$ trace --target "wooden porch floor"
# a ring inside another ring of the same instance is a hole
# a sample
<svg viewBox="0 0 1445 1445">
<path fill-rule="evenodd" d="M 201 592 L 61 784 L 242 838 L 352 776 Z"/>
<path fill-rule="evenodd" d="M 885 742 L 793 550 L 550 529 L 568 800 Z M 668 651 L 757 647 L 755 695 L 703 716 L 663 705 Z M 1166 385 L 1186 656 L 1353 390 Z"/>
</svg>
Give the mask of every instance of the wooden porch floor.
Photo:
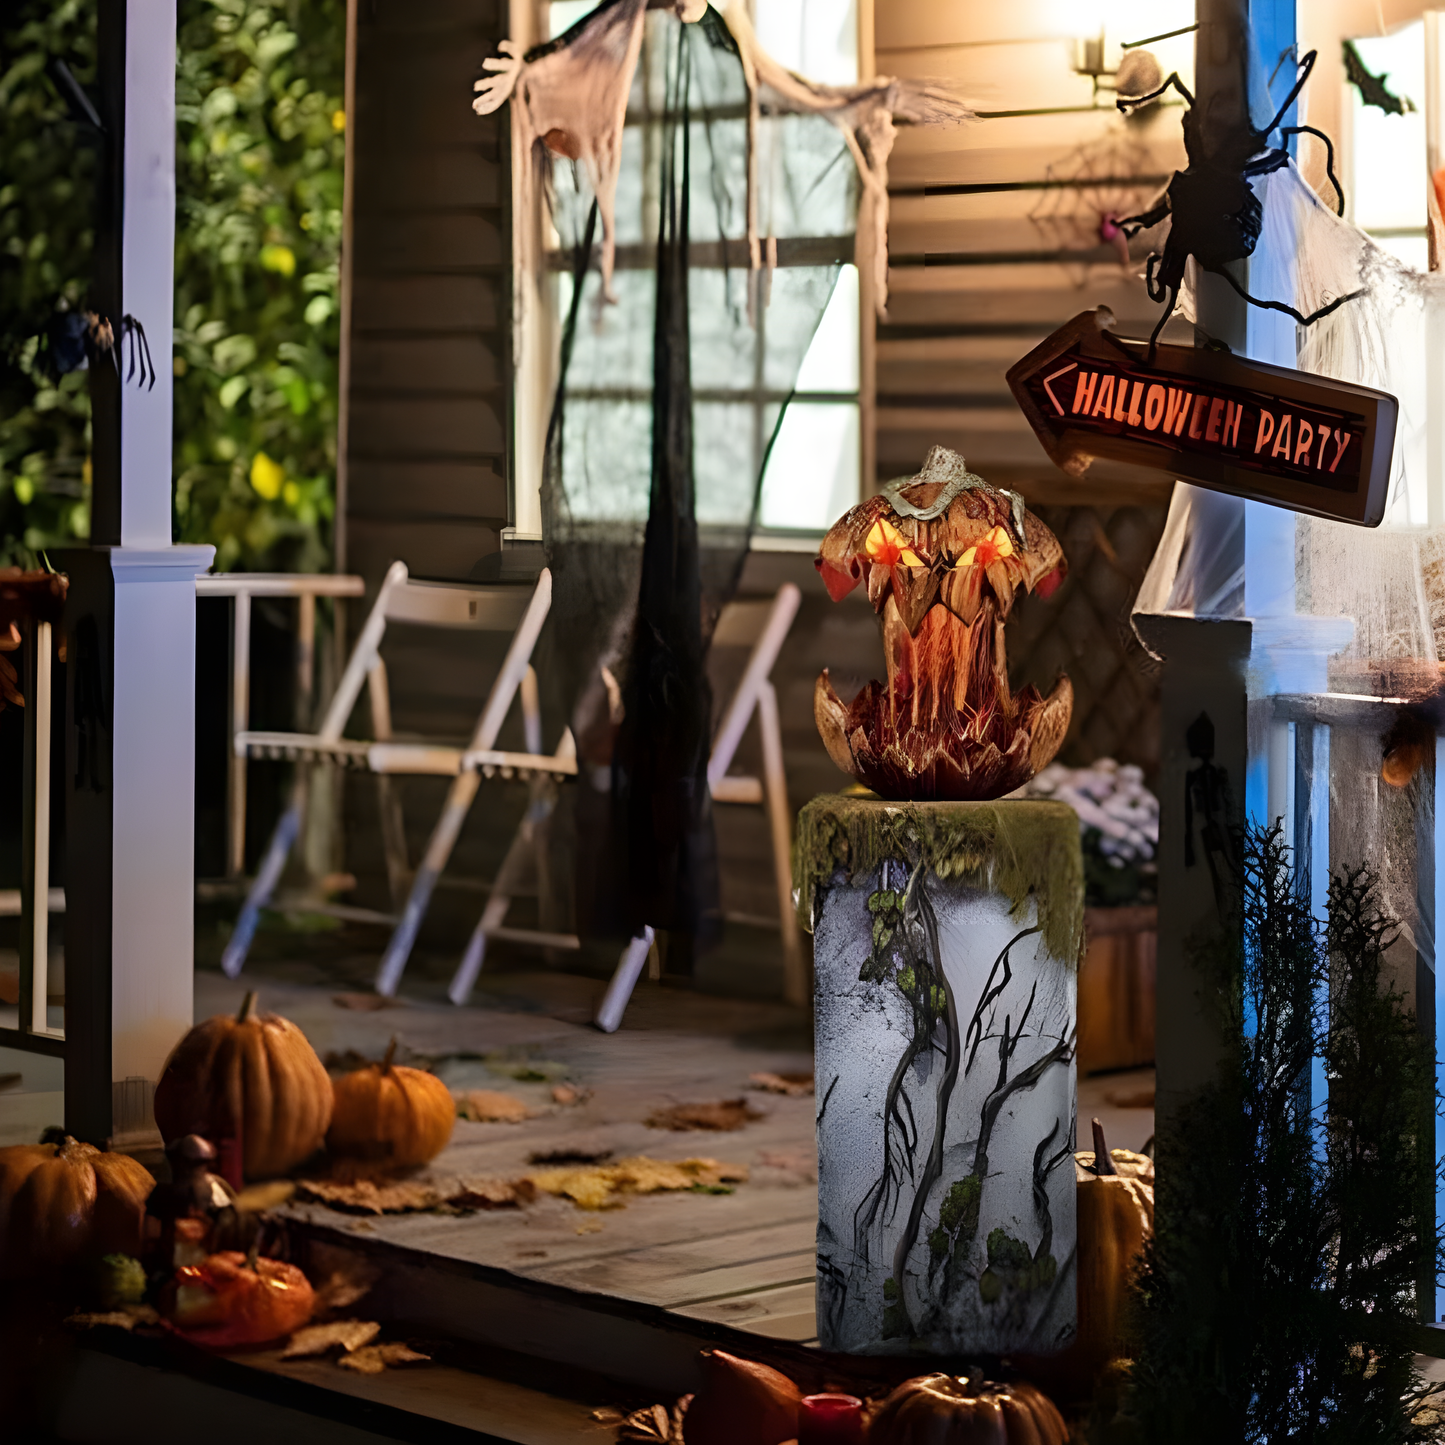
<svg viewBox="0 0 1445 1445">
<path fill-rule="evenodd" d="M 813 1097 L 790 1098 L 749 1089 L 750 1074 L 807 1072 L 812 1064 L 810 1019 L 781 1005 L 703 996 L 654 984 L 640 987 L 622 1031 L 605 1037 L 587 1024 L 602 985 L 595 980 L 549 972 L 504 972 L 484 978 L 476 1005 L 460 1009 L 423 1000 L 369 1013 L 338 1006 L 337 989 L 268 978 L 269 969 L 233 982 L 215 973 L 197 973 L 196 1017 L 236 1010 L 247 987 L 259 988 L 261 1006 L 295 1020 L 323 1057 L 348 1051 L 378 1058 L 394 1033 L 406 1048 L 438 1060 L 437 1069 L 453 1089 L 497 1089 L 520 1098 L 536 1112 L 524 1124 L 458 1122 L 452 1143 L 429 1170 L 436 1178 L 515 1179 L 552 1153 L 646 1155 L 668 1161 L 703 1156 L 747 1166 L 750 1178 L 730 1195 L 680 1193 L 628 1198 L 624 1208 L 585 1212 L 566 1200 L 544 1196 L 526 1207 L 454 1216 L 425 1213 L 362 1218 L 311 1203 L 290 1205 L 292 1217 L 371 1245 L 392 1244 L 420 1254 L 504 1271 L 522 1281 L 651 1307 L 690 1322 L 704 1322 L 802 1347 L 815 1344 L 814 1241 L 817 1211 Z M 1113 1107 L 1104 1094 L 1152 1081 L 1150 1070 L 1082 1081 L 1079 1113 L 1104 1117 L 1112 1142 L 1137 1149 L 1153 1131 L 1153 1110 Z M 763 1116 L 735 1132 L 672 1132 L 644 1123 L 658 1108 L 743 1097 Z M 551 1082 L 516 1080 L 498 1071 L 516 1064 L 592 1091 L 580 1106 L 560 1107 L 551 1100 Z"/>
</svg>

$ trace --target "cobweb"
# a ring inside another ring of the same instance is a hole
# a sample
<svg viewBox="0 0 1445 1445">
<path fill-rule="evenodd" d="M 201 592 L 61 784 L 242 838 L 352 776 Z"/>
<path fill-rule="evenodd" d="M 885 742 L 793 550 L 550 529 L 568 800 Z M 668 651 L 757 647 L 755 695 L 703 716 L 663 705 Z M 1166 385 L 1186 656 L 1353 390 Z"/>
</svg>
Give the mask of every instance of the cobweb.
<svg viewBox="0 0 1445 1445">
<path fill-rule="evenodd" d="M 1317 518 L 1297 517 L 1297 611 L 1354 619 L 1354 641 L 1332 664 L 1331 686 L 1344 691 L 1375 692 L 1383 681 L 1409 689 L 1410 667 L 1420 664 L 1432 690 L 1438 683 L 1437 661 L 1445 644 L 1445 530 L 1441 530 L 1442 449 L 1431 437 L 1431 414 L 1440 414 L 1445 368 L 1439 360 L 1445 340 L 1445 276 L 1415 271 L 1321 201 L 1292 164 L 1253 182 L 1263 206 L 1263 229 L 1250 275 L 1251 292 L 1265 299 L 1284 300 L 1306 315 L 1341 295 L 1363 292 L 1312 326 L 1295 328 L 1299 369 L 1383 390 L 1399 399 L 1400 413 L 1384 522 L 1373 530 Z M 1236 504 L 1194 488 L 1178 487 L 1165 533 L 1135 611 L 1174 611 L 1200 616 L 1243 616 L 1242 513 Z M 1187 277 L 1180 310 L 1193 316 L 1193 288 Z"/>
<path fill-rule="evenodd" d="M 646 924 L 672 932 L 675 941 L 707 940 L 718 928 L 717 873 L 706 768 L 713 717 L 705 658 L 714 623 L 737 583 L 755 521 L 768 450 L 842 263 L 852 256 L 858 185 L 845 134 L 827 117 L 763 105 L 752 125 L 742 58 L 726 25 L 710 10 L 697 25 L 657 11 L 647 16 L 622 139 L 616 210 L 616 304 L 605 304 L 594 259 L 600 224 L 586 176 L 564 162 L 553 171 L 552 210 L 564 269 L 553 273 L 561 335 L 561 374 L 548 441 L 543 489 L 544 535 L 554 582 L 550 656 L 546 660 L 577 741 L 581 778 L 575 797 L 576 924 L 585 936 L 633 936 Z M 754 205 L 766 266 L 749 267 L 749 147 L 758 189 Z"/>
<path fill-rule="evenodd" d="M 1045 168 L 1046 186 L 1027 216 L 1050 245 L 1060 251 L 1090 250 L 1104 244 L 1101 229 L 1106 219 L 1117 219 L 1142 212 L 1162 188 L 1162 181 L 1133 179 L 1147 174 L 1151 161 L 1150 148 L 1131 134 L 1126 121 L 1118 121 L 1102 135 L 1084 143 Z M 1075 285 L 1083 286 L 1089 275 L 1090 263 L 1063 263 Z M 1121 238 L 1117 242 L 1121 267 L 1131 269 L 1127 242 Z"/>
</svg>

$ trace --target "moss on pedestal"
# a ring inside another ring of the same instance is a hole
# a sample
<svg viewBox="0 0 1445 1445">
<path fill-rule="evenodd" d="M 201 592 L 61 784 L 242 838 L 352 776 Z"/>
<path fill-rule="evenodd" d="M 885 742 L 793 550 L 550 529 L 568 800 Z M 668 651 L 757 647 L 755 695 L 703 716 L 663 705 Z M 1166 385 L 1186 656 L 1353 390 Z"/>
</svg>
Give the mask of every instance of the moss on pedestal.
<svg viewBox="0 0 1445 1445">
<path fill-rule="evenodd" d="M 1044 801 L 887 803 L 871 795 L 830 794 L 815 798 L 800 812 L 793 867 L 800 925 L 811 931 L 815 893 L 841 871 L 852 881 L 892 858 L 913 868 L 920 860 L 940 880 L 951 880 L 1006 896 L 1016 916 L 1033 897 L 1046 949 L 1056 959 L 1077 964 L 1083 947 L 1083 868 L 1077 816 L 1066 804 Z"/>
</svg>

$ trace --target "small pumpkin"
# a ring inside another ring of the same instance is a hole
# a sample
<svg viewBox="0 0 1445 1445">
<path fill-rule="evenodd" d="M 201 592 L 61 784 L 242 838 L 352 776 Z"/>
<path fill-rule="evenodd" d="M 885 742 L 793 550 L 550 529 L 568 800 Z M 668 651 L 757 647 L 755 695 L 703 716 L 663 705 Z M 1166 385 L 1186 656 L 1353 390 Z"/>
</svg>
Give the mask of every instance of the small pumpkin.
<svg viewBox="0 0 1445 1445">
<path fill-rule="evenodd" d="M 1154 1162 L 1143 1155 L 1108 1148 L 1100 1120 L 1092 1120 L 1095 1150 L 1076 1153 L 1078 1297 L 1078 1332 L 1074 1341 L 1055 1361 L 1058 1375 L 1072 1393 L 1087 1394 L 1104 1368 L 1125 1351 L 1122 1331 L 1130 1281 L 1141 1250 L 1154 1229 Z"/>
<path fill-rule="evenodd" d="M 282 1261 L 227 1251 L 176 1271 L 172 1289 L 167 1291 L 166 1317 L 173 1326 L 194 1341 L 216 1349 L 263 1343 L 289 1335 L 306 1324 L 316 1309 L 316 1299 L 310 1283 L 298 1267 Z"/>
<path fill-rule="evenodd" d="M 139 1255 L 142 1249 L 146 1199 L 156 1183 L 147 1170 L 130 1156 L 105 1152 L 67 1136 L 61 1143 L 0 1148 L 0 1278 L 20 1278 L 71 1265 L 87 1257 L 111 1254 Z"/>
<path fill-rule="evenodd" d="M 688 1406 L 684 1420 L 685 1445 L 776 1445 L 798 1439 L 801 1393 L 790 1379 L 770 1367 L 716 1350 L 702 1354 L 703 1384 Z"/>
<path fill-rule="evenodd" d="M 1057 1407 L 1035 1387 L 1024 1382 L 1000 1383 L 983 1381 L 982 1372 L 974 1369 L 966 1378 L 937 1373 L 904 1382 L 889 1395 L 872 1418 L 867 1436 L 870 1445 L 1065 1445 L 1069 1432 Z"/>
<path fill-rule="evenodd" d="M 399 1167 L 426 1164 L 444 1149 L 451 1137 L 456 1117 L 456 1103 L 448 1087 L 434 1075 L 422 1070 L 393 1064 L 398 1042 L 393 1037 L 383 1060 L 346 1074 L 333 1083 L 334 1107 L 326 1142 L 331 1153 L 386 1161 Z"/>
<path fill-rule="evenodd" d="M 244 1179 L 267 1179 L 286 1173 L 322 1147 L 334 1105 L 330 1077 L 300 1028 L 277 1015 L 255 1013 L 255 992 L 250 992 L 236 1017 L 215 1016 L 192 1028 L 171 1053 L 157 1085 L 154 1108 L 157 1125 L 167 1144 L 189 1134 L 199 1134 L 217 1145 L 221 1173 L 238 1190 Z"/>
</svg>

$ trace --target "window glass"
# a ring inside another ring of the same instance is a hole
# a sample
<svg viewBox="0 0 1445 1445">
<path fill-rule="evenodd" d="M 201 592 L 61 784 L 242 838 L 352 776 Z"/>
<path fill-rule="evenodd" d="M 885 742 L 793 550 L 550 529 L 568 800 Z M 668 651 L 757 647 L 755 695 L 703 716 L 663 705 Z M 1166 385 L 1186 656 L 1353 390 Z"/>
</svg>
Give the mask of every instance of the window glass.
<svg viewBox="0 0 1445 1445">
<path fill-rule="evenodd" d="M 1349 86 L 1352 126 L 1351 146 L 1352 174 L 1346 197 L 1356 224 L 1373 235 L 1380 245 L 1419 270 L 1427 270 L 1426 211 L 1425 39 L 1423 21 L 1416 21 L 1387 36 L 1360 38 L 1353 42 L 1367 71 L 1385 78 L 1390 92 L 1410 100 L 1416 109 L 1397 115 L 1363 103 L 1358 88 Z"/>
<path fill-rule="evenodd" d="M 766 528 L 812 531 L 824 530 L 858 500 L 859 410 L 856 401 L 839 403 L 795 402 L 789 406 L 770 454 L 763 482 L 760 522 Z"/>
</svg>

